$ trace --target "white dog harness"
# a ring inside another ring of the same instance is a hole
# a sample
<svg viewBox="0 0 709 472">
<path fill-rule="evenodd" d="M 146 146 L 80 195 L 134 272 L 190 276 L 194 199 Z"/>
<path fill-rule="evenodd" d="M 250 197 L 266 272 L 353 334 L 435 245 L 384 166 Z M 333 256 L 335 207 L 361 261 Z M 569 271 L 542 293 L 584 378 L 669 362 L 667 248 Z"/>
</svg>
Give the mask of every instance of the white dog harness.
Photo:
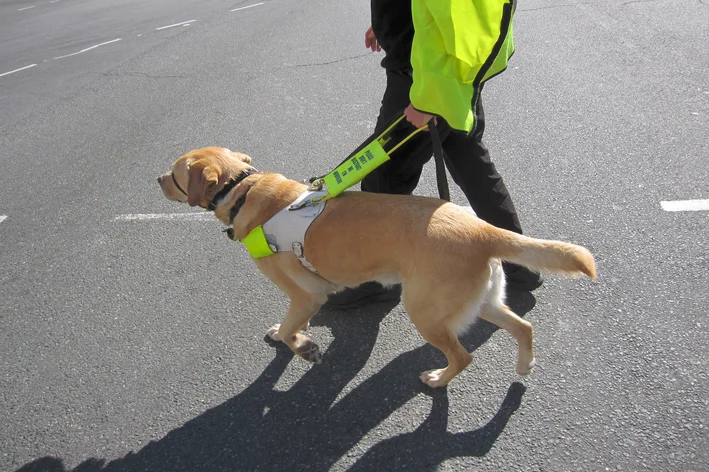
<svg viewBox="0 0 709 472">
<path fill-rule="evenodd" d="M 315 268 L 308 262 L 304 255 L 304 240 L 308 229 L 313 222 L 323 211 L 327 202 L 319 197 L 325 196 L 328 192 L 314 191 L 306 191 L 290 204 L 285 207 L 264 224 L 256 228 L 246 237 L 240 241 L 247 247 L 252 257 L 257 258 L 263 257 L 280 252 L 292 251 L 301 262 L 305 268 L 313 272 L 317 272 Z M 300 204 L 307 200 L 305 205 Z"/>
</svg>

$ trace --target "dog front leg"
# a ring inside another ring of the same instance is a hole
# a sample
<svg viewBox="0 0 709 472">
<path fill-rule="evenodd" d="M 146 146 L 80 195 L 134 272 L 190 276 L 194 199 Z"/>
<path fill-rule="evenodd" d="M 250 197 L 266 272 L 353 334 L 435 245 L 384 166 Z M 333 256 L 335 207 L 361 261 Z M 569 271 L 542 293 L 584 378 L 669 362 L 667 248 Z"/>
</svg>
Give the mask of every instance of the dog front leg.
<svg viewBox="0 0 709 472">
<path fill-rule="evenodd" d="M 304 298 L 291 298 L 289 308 L 287 313 L 281 324 L 274 326 L 268 330 L 267 334 L 273 341 L 281 341 L 287 344 L 295 354 L 310 362 L 318 364 L 322 362 L 322 354 L 318 346 L 307 336 L 299 331 L 308 325 L 309 321 L 318 311 L 322 304 L 311 298 L 306 297 Z"/>
</svg>

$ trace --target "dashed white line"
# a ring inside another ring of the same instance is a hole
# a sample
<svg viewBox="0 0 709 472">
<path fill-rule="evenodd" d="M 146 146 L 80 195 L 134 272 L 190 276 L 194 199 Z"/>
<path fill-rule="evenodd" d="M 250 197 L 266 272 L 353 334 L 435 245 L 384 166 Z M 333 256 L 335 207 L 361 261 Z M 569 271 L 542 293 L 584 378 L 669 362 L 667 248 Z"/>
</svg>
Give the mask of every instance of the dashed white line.
<svg viewBox="0 0 709 472">
<path fill-rule="evenodd" d="M 71 54 L 66 55 L 53 58 L 56 60 L 77 55 L 108 44 L 114 43 L 118 41 L 121 41 L 121 37 L 113 40 L 98 44 Z"/>
<path fill-rule="evenodd" d="M 33 5 L 34 6 L 32 6 L 21 8 L 16 11 L 19 11 L 17 12 L 26 10 L 37 7 Z"/>
<path fill-rule="evenodd" d="M 262 2 L 260 3 L 259 3 L 243 7 L 232 9 L 231 8 L 230 12 L 233 12 L 250 8 L 262 5 L 265 4 Z"/>
<path fill-rule="evenodd" d="M 114 220 L 124 221 L 147 220 L 193 220 L 200 221 L 215 220 L 214 214 L 206 213 L 183 213 L 161 214 L 129 214 L 119 215 L 114 218 Z"/>
<path fill-rule="evenodd" d="M 191 23 L 197 21 L 195 20 L 188 20 L 190 21 L 186 21 L 174 24 L 156 28 L 156 30 L 162 30 L 173 27 L 187 25 Z"/>
<path fill-rule="evenodd" d="M 14 73 L 31 68 L 36 66 L 38 64 L 32 64 L 15 70 L 0 74 L 0 77 L 8 75 Z"/>
<path fill-rule="evenodd" d="M 0 215 L 0 223 L 2 223 L 6 218 L 7 220 L 7 216 L 5 215 Z"/>
<path fill-rule="evenodd" d="M 660 203 L 663 210 L 672 212 L 683 211 L 709 211 L 709 199 L 702 200 L 693 200 L 671 201 L 661 201 Z"/>
</svg>

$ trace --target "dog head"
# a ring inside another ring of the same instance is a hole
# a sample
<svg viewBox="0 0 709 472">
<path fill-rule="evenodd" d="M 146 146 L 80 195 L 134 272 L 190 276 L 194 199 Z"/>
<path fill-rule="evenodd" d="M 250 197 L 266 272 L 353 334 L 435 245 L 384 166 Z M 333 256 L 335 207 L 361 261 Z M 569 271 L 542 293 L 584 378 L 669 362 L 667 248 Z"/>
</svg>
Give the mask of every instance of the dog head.
<svg viewBox="0 0 709 472">
<path fill-rule="evenodd" d="M 164 194 L 169 200 L 176 201 L 213 210 L 216 218 L 226 225 L 233 225 L 233 233 L 239 241 L 255 227 L 265 222 L 307 189 L 306 185 L 290 180 L 279 174 L 258 171 L 250 165 L 251 160 L 249 156 L 224 148 L 208 147 L 189 152 L 178 159 L 173 165 L 172 170 L 156 178 Z"/>
<path fill-rule="evenodd" d="M 249 156 L 225 148 L 207 147 L 192 151 L 180 157 L 173 165 L 171 170 L 158 177 L 157 180 L 166 198 L 173 201 L 187 203 L 191 206 L 198 206 L 206 207 L 229 180 L 249 170 L 255 170 L 250 164 L 251 160 Z"/>
</svg>

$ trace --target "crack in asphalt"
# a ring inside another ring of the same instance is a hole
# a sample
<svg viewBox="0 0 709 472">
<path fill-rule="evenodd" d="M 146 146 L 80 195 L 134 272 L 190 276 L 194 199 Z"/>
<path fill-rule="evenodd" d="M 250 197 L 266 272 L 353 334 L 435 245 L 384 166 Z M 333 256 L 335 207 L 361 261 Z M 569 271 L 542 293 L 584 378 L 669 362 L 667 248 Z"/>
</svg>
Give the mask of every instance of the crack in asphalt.
<svg viewBox="0 0 709 472">
<path fill-rule="evenodd" d="M 300 68 L 318 66 L 323 66 L 351 60 L 369 56 L 374 53 L 366 53 L 363 54 L 352 56 L 331 61 L 319 63 L 314 63 L 300 64 L 284 68 L 287 69 Z"/>
<path fill-rule="evenodd" d="M 517 11 L 522 12 L 526 12 L 543 10 L 560 8 L 567 7 L 573 7 L 578 5 L 580 4 L 562 4 L 560 5 L 556 5 L 541 7 L 536 8 L 524 9 L 518 8 Z"/>
</svg>

